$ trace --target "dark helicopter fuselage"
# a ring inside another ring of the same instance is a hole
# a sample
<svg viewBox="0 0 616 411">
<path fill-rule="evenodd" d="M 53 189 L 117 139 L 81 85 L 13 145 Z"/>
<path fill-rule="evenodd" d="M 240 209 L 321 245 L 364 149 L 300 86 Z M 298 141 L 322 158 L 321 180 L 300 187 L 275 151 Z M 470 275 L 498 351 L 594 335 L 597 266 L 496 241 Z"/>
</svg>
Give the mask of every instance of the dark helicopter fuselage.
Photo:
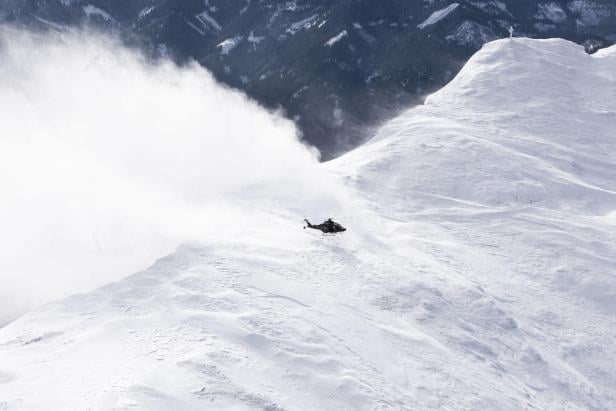
<svg viewBox="0 0 616 411">
<path fill-rule="evenodd" d="M 314 225 L 310 223 L 306 218 L 305 221 L 307 225 L 306 227 L 322 231 L 325 234 L 332 234 L 344 232 L 346 231 L 346 228 L 330 219 L 327 220 L 321 224 Z"/>
</svg>

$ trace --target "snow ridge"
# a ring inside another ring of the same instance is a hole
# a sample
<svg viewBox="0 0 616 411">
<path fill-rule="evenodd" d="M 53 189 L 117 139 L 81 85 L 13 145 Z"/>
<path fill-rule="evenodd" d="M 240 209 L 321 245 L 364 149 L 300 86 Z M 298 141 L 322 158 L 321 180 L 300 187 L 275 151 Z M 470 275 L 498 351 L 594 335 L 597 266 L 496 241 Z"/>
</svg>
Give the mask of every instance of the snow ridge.
<svg viewBox="0 0 616 411">
<path fill-rule="evenodd" d="M 435 11 L 423 22 L 416 26 L 422 30 L 429 26 L 437 23 L 446 17 L 458 7 L 459 7 L 459 3 L 452 3 L 452 4 L 442 9 Z"/>
<path fill-rule="evenodd" d="M 328 40 L 325 44 L 326 46 L 331 47 L 343 39 L 343 38 L 348 36 L 348 34 L 347 30 L 344 30 L 337 35 Z"/>
<path fill-rule="evenodd" d="M 294 197 L 274 197 L 285 184 L 253 185 L 248 202 L 254 215 L 241 238 L 184 246 L 144 271 L 120 282 L 40 308 L 0 330 L 0 383 L 6 408 L 118 408 L 131 406 L 162 409 L 308 409 L 331 410 L 417 409 L 480 410 L 531 409 L 616 410 L 614 390 L 616 347 L 616 189 L 616 46 L 589 57 L 580 46 L 563 40 L 515 39 L 487 43 L 448 86 L 427 98 L 425 106 L 415 107 L 383 126 L 368 143 L 320 168 L 332 181 L 331 195 L 344 192 L 344 208 L 322 199 L 318 206 L 334 212 L 350 231 L 339 237 L 325 237 L 300 229 L 305 212 Z"/>
</svg>

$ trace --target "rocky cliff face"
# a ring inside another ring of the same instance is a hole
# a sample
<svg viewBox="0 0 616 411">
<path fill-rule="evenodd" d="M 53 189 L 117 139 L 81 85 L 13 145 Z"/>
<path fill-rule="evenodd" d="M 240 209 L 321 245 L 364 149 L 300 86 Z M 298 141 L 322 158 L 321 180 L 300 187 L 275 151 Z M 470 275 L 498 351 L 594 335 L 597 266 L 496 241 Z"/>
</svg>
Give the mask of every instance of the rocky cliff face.
<svg viewBox="0 0 616 411">
<path fill-rule="evenodd" d="M 509 27 L 514 27 L 514 35 L 543 38 L 562 37 L 584 44 L 589 52 L 616 41 L 616 4 L 608 0 L 539 1 L 521 0 L 460 0 L 456 2 L 429 0 L 411 2 L 403 0 L 343 0 L 334 2 L 323 0 L 285 1 L 256 0 L 0 0 L 0 22 L 58 30 L 87 24 L 117 33 L 130 42 L 135 42 L 153 55 L 168 55 L 181 63 L 193 59 L 211 70 L 220 81 L 242 90 L 269 108 L 281 108 L 298 124 L 306 141 L 321 149 L 324 158 L 330 158 L 356 145 L 364 139 L 370 127 L 393 115 L 399 108 L 421 102 L 426 94 L 446 84 L 458 71 L 469 57 L 487 41 L 507 36 Z"/>
</svg>

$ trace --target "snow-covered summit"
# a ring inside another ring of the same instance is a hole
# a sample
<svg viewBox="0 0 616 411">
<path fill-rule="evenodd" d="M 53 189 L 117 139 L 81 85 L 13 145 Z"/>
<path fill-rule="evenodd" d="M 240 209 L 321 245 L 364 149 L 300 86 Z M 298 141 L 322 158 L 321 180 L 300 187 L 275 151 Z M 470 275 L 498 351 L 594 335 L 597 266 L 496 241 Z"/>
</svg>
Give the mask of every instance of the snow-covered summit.
<svg viewBox="0 0 616 411">
<path fill-rule="evenodd" d="M 475 54 L 451 83 L 427 98 L 424 106 L 410 110 L 382 128 L 373 140 L 337 161 L 346 165 L 369 161 L 368 166 L 354 171 L 365 180 L 377 162 L 387 164 L 388 169 L 394 169 L 393 181 L 402 180 L 386 186 L 392 190 L 427 191 L 488 206 L 499 206 L 538 202 L 542 207 L 574 209 L 580 213 L 604 214 L 616 208 L 616 143 L 613 132 L 616 119 L 616 48 L 612 47 L 594 55 L 587 55 L 579 45 L 560 39 L 540 40 L 519 39 L 492 41 Z M 415 158 L 402 168 L 396 168 L 391 164 L 400 164 Z M 383 185 L 375 184 L 375 190 L 383 191 Z"/>
<path fill-rule="evenodd" d="M 371 141 L 330 164 L 382 213 L 393 220 L 388 236 L 392 244 L 407 244 L 398 250 L 411 254 L 413 245 L 434 256 L 444 251 L 439 261 L 495 298 L 485 320 L 500 324 L 488 332 L 494 339 L 489 343 L 477 334 L 477 323 L 467 331 L 478 338 L 471 343 L 480 359 L 493 358 L 500 378 L 512 378 L 492 405 L 468 408 L 515 409 L 535 406 L 541 409 L 613 409 L 616 398 L 612 387 L 616 378 L 611 358 L 616 358 L 614 316 L 616 309 L 616 140 L 616 46 L 589 57 L 580 46 L 564 40 L 507 39 L 485 44 L 449 85 L 426 99 L 426 105 L 409 110 L 383 127 Z M 536 400 L 503 400 L 519 382 L 518 388 Z M 491 310 L 512 315 L 496 321 Z"/>
<path fill-rule="evenodd" d="M 369 143 L 323 167 L 352 193 L 339 217 L 349 230 L 343 237 L 323 237 L 302 231 L 296 203 L 279 201 L 250 225 L 250 237 L 207 247 L 184 247 L 143 272 L 96 291 L 44 306 L 0 330 L 0 409 L 65 408 L 232 409 L 445 409 L 517 410 L 528 409 L 610 410 L 616 408 L 614 359 L 616 355 L 616 217 L 616 143 L 615 48 L 589 57 L 580 47 L 566 41 L 514 39 L 487 44 L 449 85 L 427 99 L 426 105 L 410 110 L 384 126 Z"/>
</svg>

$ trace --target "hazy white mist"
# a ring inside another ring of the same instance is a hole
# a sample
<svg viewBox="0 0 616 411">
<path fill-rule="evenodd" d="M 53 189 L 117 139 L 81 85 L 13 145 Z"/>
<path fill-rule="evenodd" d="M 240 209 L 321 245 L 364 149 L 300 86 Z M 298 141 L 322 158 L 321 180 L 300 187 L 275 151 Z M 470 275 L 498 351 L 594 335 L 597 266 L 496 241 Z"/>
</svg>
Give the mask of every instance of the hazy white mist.
<svg viewBox="0 0 616 411">
<path fill-rule="evenodd" d="M 217 84 L 209 73 L 195 64 L 182 69 L 166 61 L 154 64 L 111 39 L 85 33 L 36 35 L 4 29 L 0 31 L 0 325 L 35 304 L 111 282 L 143 268 L 184 242 L 238 235 L 249 222 L 247 214 L 260 208 L 256 187 L 265 187 L 280 198 L 293 199 L 300 213 L 331 197 L 317 169 L 317 153 L 300 143 L 293 123 L 258 106 L 243 95 Z"/>
</svg>

